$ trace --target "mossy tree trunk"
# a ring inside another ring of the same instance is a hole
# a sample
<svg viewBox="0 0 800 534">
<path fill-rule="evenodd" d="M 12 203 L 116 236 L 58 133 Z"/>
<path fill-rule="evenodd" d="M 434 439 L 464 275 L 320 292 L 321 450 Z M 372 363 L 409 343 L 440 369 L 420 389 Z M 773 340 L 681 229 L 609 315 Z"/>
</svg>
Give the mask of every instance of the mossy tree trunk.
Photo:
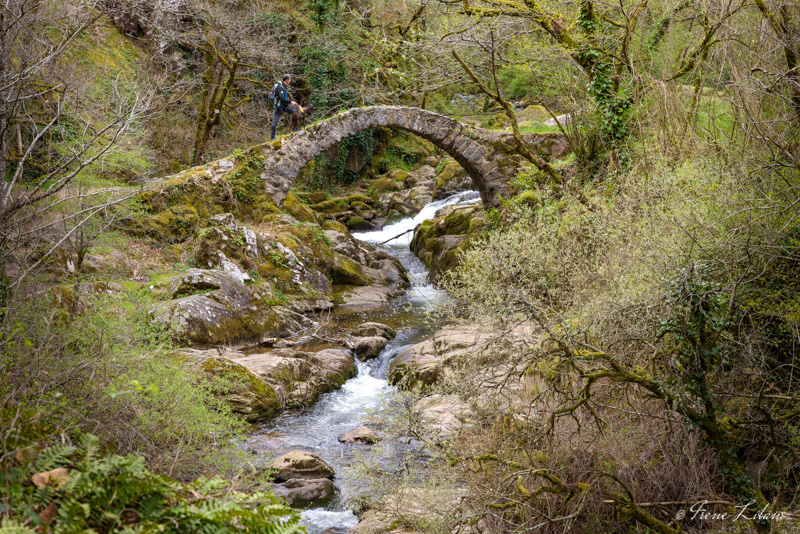
<svg viewBox="0 0 800 534">
<path fill-rule="evenodd" d="M 215 47 L 213 43 L 209 43 L 204 49 L 205 63 L 205 69 L 202 79 L 201 101 L 197 120 L 192 165 L 200 165 L 203 161 L 212 129 L 220 123 L 223 110 L 236 80 L 236 75 L 240 62 L 237 56 L 227 58 Z"/>
<path fill-rule="evenodd" d="M 789 88 L 789 96 L 793 112 L 792 121 L 800 127 L 800 40 L 796 37 L 800 31 L 797 21 L 794 17 L 800 17 L 797 11 L 792 12 L 792 7 L 782 2 L 777 9 L 771 9 L 764 0 L 754 0 L 755 5 L 766 19 L 775 34 L 779 44 L 782 48 L 787 71 L 785 72 L 786 82 Z"/>
</svg>

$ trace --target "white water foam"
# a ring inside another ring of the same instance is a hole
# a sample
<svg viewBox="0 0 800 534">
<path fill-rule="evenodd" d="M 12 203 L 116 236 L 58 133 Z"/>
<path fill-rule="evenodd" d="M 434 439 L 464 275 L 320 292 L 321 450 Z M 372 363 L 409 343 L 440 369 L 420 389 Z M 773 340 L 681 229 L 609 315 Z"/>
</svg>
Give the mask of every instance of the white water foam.
<svg viewBox="0 0 800 534">
<path fill-rule="evenodd" d="M 468 191 L 453 195 L 445 199 L 433 202 L 425 206 L 415 217 L 403 219 L 387 226 L 378 231 L 358 232 L 351 234 L 357 239 L 372 243 L 381 243 L 391 239 L 387 245 L 410 245 L 413 235 L 413 229 L 425 220 L 433 218 L 437 210 L 445 206 L 456 204 L 469 204 L 479 202 L 480 198 L 478 191 Z M 392 238 L 398 236 L 396 240 Z"/>
<path fill-rule="evenodd" d="M 352 511 L 329 511 L 318 508 L 306 510 L 301 513 L 302 518 L 307 527 L 309 534 L 314 534 L 330 528 L 334 528 L 338 527 L 348 529 L 352 528 L 358 523 L 358 519 Z"/>
</svg>

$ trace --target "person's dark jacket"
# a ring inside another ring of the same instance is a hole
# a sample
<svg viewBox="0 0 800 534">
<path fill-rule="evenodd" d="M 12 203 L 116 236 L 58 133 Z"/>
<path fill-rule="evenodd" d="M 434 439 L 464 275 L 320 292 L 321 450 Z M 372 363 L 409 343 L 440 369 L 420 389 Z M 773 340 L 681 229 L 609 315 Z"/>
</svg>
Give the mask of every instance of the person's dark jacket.
<svg viewBox="0 0 800 534">
<path fill-rule="evenodd" d="M 288 88 L 281 82 L 277 83 L 275 105 L 276 110 L 293 112 L 294 110 L 290 107 L 291 102 L 291 98 L 289 97 Z"/>
</svg>

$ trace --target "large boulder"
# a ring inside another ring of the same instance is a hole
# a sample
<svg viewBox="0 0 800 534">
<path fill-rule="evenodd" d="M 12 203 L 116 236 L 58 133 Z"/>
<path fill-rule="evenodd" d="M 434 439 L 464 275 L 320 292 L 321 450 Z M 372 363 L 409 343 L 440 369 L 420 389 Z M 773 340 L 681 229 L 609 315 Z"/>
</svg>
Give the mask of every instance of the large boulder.
<svg viewBox="0 0 800 534">
<path fill-rule="evenodd" d="M 469 248 L 471 240 L 486 227 L 485 213 L 480 205 L 470 204 L 459 206 L 449 206 L 437 212 L 436 217 L 425 221 L 418 225 L 414 232 L 414 236 L 411 242 L 411 249 L 426 265 L 430 271 L 429 279 L 435 286 L 444 274 L 458 265 L 460 255 Z"/>
<path fill-rule="evenodd" d="M 349 332 L 353 337 L 368 337 L 377 336 L 382 337 L 388 340 L 394 339 L 397 335 L 396 331 L 387 325 L 375 322 L 367 322 L 359 325 Z"/>
<path fill-rule="evenodd" d="M 420 417 L 420 421 L 424 429 L 433 436 L 442 437 L 452 436 L 462 430 L 471 426 L 475 418 L 472 408 L 457 395 L 444 395 L 436 394 L 421 398 L 414 406 Z"/>
<path fill-rule="evenodd" d="M 357 369 L 351 351 L 331 348 L 313 352 L 307 352 L 293 348 L 283 348 L 262 352 L 243 354 L 233 360 L 259 377 L 272 387 L 283 406 L 290 407 L 303 407 L 315 402 L 320 394 L 339 388 L 348 379 L 357 375 Z"/>
<path fill-rule="evenodd" d="M 348 532 L 352 534 L 412 534 L 417 532 L 413 525 L 434 525 L 441 522 L 442 517 L 450 517 L 463 513 L 461 502 L 466 490 L 450 485 L 441 485 L 435 488 L 410 487 L 398 483 L 393 492 L 382 496 L 374 505 L 361 516 L 358 524 Z"/>
<path fill-rule="evenodd" d="M 357 357 L 362 361 L 378 357 L 383 349 L 388 343 L 389 340 L 380 336 L 372 336 L 368 337 L 359 337 L 354 339 L 353 344 L 353 349 Z"/>
<path fill-rule="evenodd" d="M 392 338 L 396 337 L 396 332 L 389 326 L 378 323 L 368 322 L 358 326 L 351 331 L 351 334 L 354 338 L 352 343 L 355 354 L 362 361 L 377 357 Z"/>
<path fill-rule="evenodd" d="M 287 407 L 301 407 L 311 405 L 320 394 L 338 388 L 347 380 L 357 374 L 357 368 L 350 351 L 338 349 L 326 349 L 315 352 L 305 352 L 291 348 L 286 348 L 250 354 L 228 348 L 217 347 L 209 350 L 181 349 L 178 354 L 184 357 L 195 367 L 211 375 L 224 378 L 216 388 L 216 393 L 229 404 L 233 412 L 239 414 L 249 421 L 253 421 L 274 416 Z"/>
<path fill-rule="evenodd" d="M 292 478 L 281 484 L 272 484 L 272 489 L 275 494 L 285 499 L 292 508 L 323 507 L 330 503 L 335 495 L 336 489 L 332 481 L 327 478 L 305 479 Z"/>
<path fill-rule="evenodd" d="M 155 315 L 157 320 L 171 326 L 179 337 L 194 343 L 210 345 L 225 344 L 234 347 L 254 346 L 271 339 L 289 336 L 309 325 L 310 321 L 301 315 L 281 306 L 270 306 L 267 302 L 272 296 L 267 286 L 248 286 L 241 280 L 229 273 L 213 270 L 192 269 L 172 281 L 167 292 L 172 300 L 160 306 Z"/>
<path fill-rule="evenodd" d="M 305 451 L 299 450 L 295 450 L 280 456 L 272 462 L 271 467 L 275 472 L 273 476 L 278 481 L 286 481 L 294 479 L 312 480 L 317 479 L 332 479 L 335 475 L 334 469 L 318 455 Z"/>
<path fill-rule="evenodd" d="M 420 343 L 407 347 L 398 354 L 391 363 L 389 377 L 390 383 L 408 388 L 418 385 L 430 385 L 441 379 L 452 359 L 478 351 L 492 338 L 492 330 L 487 327 L 475 324 L 461 324 L 448 326 L 438 331 L 430 338 Z"/>
<path fill-rule="evenodd" d="M 276 415 L 282 409 L 283 404 L 270 383 L 235 361 L 245 355 L 241 352 L 226 348 L 219 347 L 210 350 L 182 349 L 178 354 L 188 359 L 193 366 L 202 370 L 210 375 L 223 378 L 222 382 L 218 383 L 215 389 L 217 395 L 223 398 L 228 404 L 233 412 L 240 415 L 250 422 Z"/>
</svg>

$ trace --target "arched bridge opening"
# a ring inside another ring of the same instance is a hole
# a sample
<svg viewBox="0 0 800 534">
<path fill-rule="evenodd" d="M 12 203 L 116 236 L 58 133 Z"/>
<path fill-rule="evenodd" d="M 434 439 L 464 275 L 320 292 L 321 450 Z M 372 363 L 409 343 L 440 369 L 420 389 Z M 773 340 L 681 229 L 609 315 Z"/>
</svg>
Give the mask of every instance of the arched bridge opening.
<svg viewBox="0 0 800 534">
<path fill-rule="evenodd" d="M 404 130 L 426 139 L 452 157 L 466 170 L 486 206 L 497 206 L 502 195 L 507 195 L 508 187 L 507 180 L 515 174 L 520 164 L 520 157 L 513 151 L 514 141 L 510 133 L 492 131 L 464 124 L 444 115 L 416 108 L 392 106 L 373 106 L 349 110 L 275 141 L 259 146 L 263 154 L 264 167 L 261 177 L 265 183 L 266 191 L 278 204 L 282 203 L 298 175 L 306 164 L 344 139 L 369 129 L 388 127 Z M 562 135 L 530 134 L 523 139 L 527 146 L 543 157 L 560 156 L 567 152 L 567 144 Z"/>
</svg>

